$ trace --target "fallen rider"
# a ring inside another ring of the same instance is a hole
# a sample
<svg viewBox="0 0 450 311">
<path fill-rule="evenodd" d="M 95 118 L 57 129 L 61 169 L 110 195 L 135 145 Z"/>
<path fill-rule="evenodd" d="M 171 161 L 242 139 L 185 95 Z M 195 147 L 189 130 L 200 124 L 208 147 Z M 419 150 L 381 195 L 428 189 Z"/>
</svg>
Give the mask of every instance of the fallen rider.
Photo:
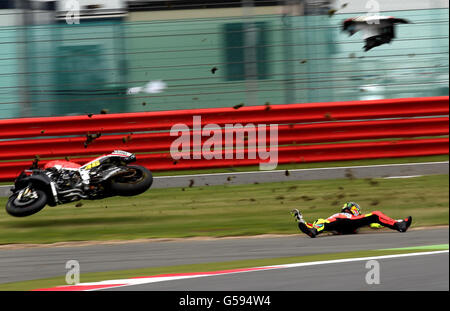
<svg viewBox="0 0 450 311">
<path fill-rule="evenodd" d="M 361 214 L 361 210 L 358 204 L 353 202 L 344 203 L 340 213 L 337 213 L 325 219 L 320 218 L 311 223 L 306 222 L 299 210 L 295 209 L 290 213 L 297 219 L 299 229 L 304 233 L 313 238 L 319 234 L 325 232 L 334 232 L 340 234 L 350 234 L 357 233 L 358 229 L 365 226 L 369 226 L 372 228 L 381 228 L 385 227 L 402 232 L 406 232 L 412 221 L 412 216 L 399 220 L 395 220 L 387 216 L 380 211 L 376 211 L 366 214 Z"/>
</svg>

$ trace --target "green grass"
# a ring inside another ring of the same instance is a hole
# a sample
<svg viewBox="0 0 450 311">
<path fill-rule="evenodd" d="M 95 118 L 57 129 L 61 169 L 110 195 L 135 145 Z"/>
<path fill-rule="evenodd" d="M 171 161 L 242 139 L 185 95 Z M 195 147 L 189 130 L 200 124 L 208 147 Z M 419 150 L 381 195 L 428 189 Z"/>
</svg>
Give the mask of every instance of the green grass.
<svg viewBox="0 0 450 311">
<path fill-rule="evenodd" d="M 448 175 L 436 175 L 404 179 L 351 179 L 316 181 L 300 181 L 276 183 L 241 185 L 231 185 L 187 188 L 152 189 L 139 196 L 127 198 L 117 197 L 96 201 L 80 201 L 83 205 L 79 207 L 74 203 L 53 207 L 47 207 L 37 214 L 24 218 L 15 218 L 8 215 L 3 208 L 0 212 L 0 244 L 29 243 L 51 243 L 65 241 L 108 240 L 126 240 L 142 238 L 159 238 L 208 236 L 213 237 L 267 234 L 291 234 L 299 232 L 289 211 L 295 208 L 302 210 L 307 220 L 328 216 L 339 210 L 343 202 L 351 200 L 359 203 L 365 212 L 379 210 L 394 218 L 401 218 L 413 215 L 413 226 L 447 225 L 449 216 L 449 182 Z M 0 205 L 5 206 L 7 198 L 0 198 Z"/>
<path fill-rule="evenodd" d="M 432 247 L 427 249 L 423 249 L 419 248 L 380 250 L 371 250 L 324 254 L 317 254 L 302 256 L 276 258 L 254 259 L 223 262 L 195 264 L 172 266 L 156 267 L 128 270 L 109 271 L 105 272 L 81 273 L 80 278 L 81 283 L 93 282 L 118 279 L 149 276 L 162 274 L 175 273 L 203 272 L 255 267 L 295 263 L 340 259 L 402 254 L 434 250 Z M 0 284 L 0 291 L 23 291 L 44 288 L 48 288 L 65 285 L 65 276 L 59 276 L 50 278 L 10 283 Z M 435 249 L 440 250 L 441 248 Z"/>
</svg>

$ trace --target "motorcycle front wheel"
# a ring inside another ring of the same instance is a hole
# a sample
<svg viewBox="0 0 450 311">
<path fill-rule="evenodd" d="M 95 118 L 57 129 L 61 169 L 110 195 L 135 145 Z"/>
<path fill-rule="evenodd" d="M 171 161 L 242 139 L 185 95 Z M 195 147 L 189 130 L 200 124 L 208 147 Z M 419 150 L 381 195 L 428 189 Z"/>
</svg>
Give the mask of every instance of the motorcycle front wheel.
<svg viewBox="0 0 450 311">
<path fill-rule="evenodd" d="M 113 195 L 126 196 L 134 196 L 142 193 L 149 189 L 152 185 L 153 181 L 152 173 L 146 168 L 142 166 L 136 165 L 127 166 L 128 170 L 124 173 L 117 176 L 112 179 L 110 185 L 110 189 Z"/>
<path fill-rule="evenodd" d="M 46 206 L 47 200 L 47 196 L 45 192 L 41 190 L 34 190 L 29 188 L 25 188 L 20 191 L 15 193 L 9 198 L 6 207 L 6 212 L 12 216 L 19 217 L 23 217 L 28 216 L 34 214 L 38 212 Z"/>
</svg>

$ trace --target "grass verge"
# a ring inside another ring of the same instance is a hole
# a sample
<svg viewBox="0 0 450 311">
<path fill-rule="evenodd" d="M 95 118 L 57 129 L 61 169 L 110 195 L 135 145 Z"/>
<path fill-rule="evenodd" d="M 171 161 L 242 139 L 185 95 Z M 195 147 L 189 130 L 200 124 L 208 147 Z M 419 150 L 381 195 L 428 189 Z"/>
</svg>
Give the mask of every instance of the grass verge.
<svg viewBox="0 0 450 311">
<path fill-rule="evenodd" d="M 412 227 L 417 226 L 448 225 L 449 213 L 449 182 L 448 175 L 434 175 L 403 179 L 351 179 L 285 182 L 243 185 L 230 185 L 186 188 L 152 189 L 137 197 L 117 197 L 96 201 L 84 201 L 53 207 L 47 207 L 33 216 L 22 218 L 15 218 L 8 215 L 4 209 L 0 212 L 0 244 L 35 243 L 51 243 L 68 241 L 117 240 L 127 240 L 143 238 L 172 238 L 205 236 L 214 237 L 268 234 L 291 234 L 298 233 L 298 229 L 289 211 L 296 207 L 301 210 L 308 221 L 321 217 L 326 217 L 339 211 L 344 201 L 357 201 L 366 213 L 375 210 L 379 210 L 396 219 L 412 215 L 413 219 Z M 5 206 L 7 198 L 0 198 L 0 205 Z"/>
</svg>

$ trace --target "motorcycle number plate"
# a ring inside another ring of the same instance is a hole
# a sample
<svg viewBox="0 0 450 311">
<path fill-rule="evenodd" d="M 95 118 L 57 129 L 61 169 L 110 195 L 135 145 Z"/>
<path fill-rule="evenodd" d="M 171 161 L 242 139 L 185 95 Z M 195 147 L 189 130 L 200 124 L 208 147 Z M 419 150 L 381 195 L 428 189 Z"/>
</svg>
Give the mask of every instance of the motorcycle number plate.
<svg viewBox="0 0 450 311">
<path fill-rule="evenodd" d="M 98 161 L 93 161 L 93 162 L 88 164 L 85 168 L 84 166 L 84 169 L 88 170 L 99 165 L 100 165 L 100 161 L 96 160 Z"/>
</svg>

